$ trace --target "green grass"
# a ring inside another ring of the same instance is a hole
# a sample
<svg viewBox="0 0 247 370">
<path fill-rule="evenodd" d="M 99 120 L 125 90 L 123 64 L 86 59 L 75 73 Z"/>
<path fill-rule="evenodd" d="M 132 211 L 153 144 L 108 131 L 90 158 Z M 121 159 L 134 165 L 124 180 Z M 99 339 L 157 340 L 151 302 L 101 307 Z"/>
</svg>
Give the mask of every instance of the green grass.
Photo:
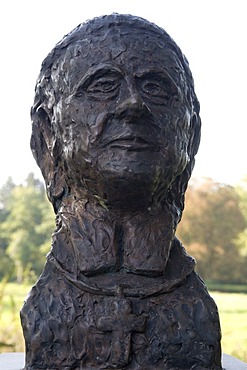
<svg viewBox="0 0 247 370">
<path fill-rule="evenodd" d="M 25 297 L 30 289 L 29 285 L 10 283 L 6 284 L 3 281 L 0 285 L 0 352 L 20 352 L 24 351 L 24 341 L 20 322 L 19 313 L 24 301 Z"/>
<path fill-rule="evenodd" d="M 247 295 L 247 285 L 241 284 L 222 284 L 218 283 L 206 282 L 206 284 L 209 290 L 212 291 L 222 292 L 231 293 L 246 293 Z"/>
<path fill-rule="evenodd" d="M 211 292 L 210 294 L 214 299 L 218 307 L 219 311 L 221 324 L 222 334 L 222 348 L 223 352 L 229 354 L 247 362 L 247 294 L 237 293 L 233 293 Z"/>
<path fill-rule="evenodd" d="M 246 362 L 247 362 L 247 294 L 239 293 L 211 292 L 212 297 L 214 298 L 219 309 L 222 331 L 222 348 L 223 352 L 234 356 Z M 24 342 L 19 317 L 19 312 L 25 298 L 30 289 L 30 286 L 11 283 L 4 285 L 0 283 L 0 352 L 24 351 Z M 1 296 L 1 291 L 3 291 L 2 299 Z"/>
</svg>

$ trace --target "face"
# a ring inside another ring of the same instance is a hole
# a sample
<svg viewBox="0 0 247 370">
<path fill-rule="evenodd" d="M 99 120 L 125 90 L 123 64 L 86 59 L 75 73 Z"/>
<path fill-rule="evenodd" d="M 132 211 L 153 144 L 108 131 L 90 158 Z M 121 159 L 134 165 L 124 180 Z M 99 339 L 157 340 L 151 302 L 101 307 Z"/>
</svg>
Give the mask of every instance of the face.
<svg viewBox="0 0 247 370">
<path fill-rule="evenodd" d="M 142 34 L 138 30 L 129 34 L 122 32 L 118 38 L 117 31 L 108 36 L 106 40 L 97 39 L 87 45 L 83 41 L 69 48 L 58 68 L 54 73 L 54 77 L 62 75 L 64 85 L 63 94 L 55 110 L 55 119 L 60 131 L 60 135 L 63 145 L 63 154 L 68 166 L 76 177 L 76 181 L 89 180 L 99 180 L 141 183 L 147 183 L 150 188 L 159 187 L 168 187 L 175 177 L 183 171 L 188 161 L 187 149 L 190 136 L 190 113 L 185 100 L 186 86 L 184 72 L 180 63 L 174 52 L 164 46 L 156 36 Z"/>
</svg>

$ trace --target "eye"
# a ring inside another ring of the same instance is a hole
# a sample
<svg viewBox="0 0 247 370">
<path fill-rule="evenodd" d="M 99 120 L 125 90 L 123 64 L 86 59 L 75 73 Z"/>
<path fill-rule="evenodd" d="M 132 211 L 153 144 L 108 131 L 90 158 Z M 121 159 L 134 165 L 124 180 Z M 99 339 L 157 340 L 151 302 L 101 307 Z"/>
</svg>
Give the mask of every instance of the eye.
<svg viewBox="0 0 247 370">
<path fill-rule="evenodd" d="M 90 94 L 97 94 L 102 93 L 102 94 L 106 93 L 110 93 L 114 91 L 119 88 L 119 83 L 117 79 L 115 78 L 105 77 L 101 77 L 103 78 L 100 78 L 96 81 L 93 82 L 87 87 L 86 92 Z"/>
<path fill-rule="evenodd" d="M 178 95 L 178 89 L 174 82 L 170 79 L 160 75 L 146 75 L 141 78 L 139 82 L 140 90 L 145 98 L 152 101 L 155 104 L 167 104 L 170 100 Z"/>
<path fill-rule="evenodd" d="M 144 92 L 151 95 L 156 96 L 166 95 L 166 93 L 162 87 L 158 82 L 145 82 L 144 84 L 143 82 L 142 88 L 143 92 Z"/>
<path fill-rule="evenodd" d="M 79 87 L 75 95 L 76 97 L 87 96 L 91 99 L 96 100 L 100 100 L 109 99 L 116 96 L 118 93 L 121 82 L 120 76 L 116 73 L 112 72 L 108 72 L 106 73 L 101 73 L 97 75 L 91 76 L 91 78 L 84 82 L 82 86 Z"/>
</svg>

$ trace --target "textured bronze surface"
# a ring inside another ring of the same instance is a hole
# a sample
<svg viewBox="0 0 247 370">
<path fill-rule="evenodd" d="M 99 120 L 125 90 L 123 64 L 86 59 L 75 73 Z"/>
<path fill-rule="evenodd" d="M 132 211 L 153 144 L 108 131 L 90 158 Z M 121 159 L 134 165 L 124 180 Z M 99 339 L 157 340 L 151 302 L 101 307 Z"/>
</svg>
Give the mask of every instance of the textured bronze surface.
<svg viewBox="0 0 247 370">
<path fill-rule="evenodd" d="M 221 370 L 220 327 L 217 309 L 204 284 L 194 271 L 195 262 L 186 252 L 175 236 L 176 227 L 181 218 L 184 205 L 184 195 L 193 167 L 200 140 L 199 104 L 194 91 L 193 79 L 187 61 L 176 44 L 164 30 L 138 17 L 114 14 L 97 18 L 80 25 L 63 39 L 44 60 L 36 87 L 35 100 L 31 111 L 33 125 L 31 148 L 46 182 L 47 193 L 56 214 L 57 226 L 52 238 L 52 247 L 42 274 L 22 308 L 21 316 L 26 346 L 26 370 L 133 369 L 196 370 Z"/>
</svg>

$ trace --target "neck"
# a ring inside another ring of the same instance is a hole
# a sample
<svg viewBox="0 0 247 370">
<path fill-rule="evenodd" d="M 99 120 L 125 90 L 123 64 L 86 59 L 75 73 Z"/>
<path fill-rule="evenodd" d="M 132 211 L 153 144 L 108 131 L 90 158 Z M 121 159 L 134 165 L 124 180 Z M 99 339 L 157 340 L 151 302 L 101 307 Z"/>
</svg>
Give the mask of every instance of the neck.
<svg viewBox="0 0 247 370">
<path fill-rule="evenodd" d="M 167 262 L 169 257 L 171 245 L 174 238 L 175 228 L 174 221 L 171 212 L 167 209 L 154 209 L 132 212 L 128 211 L 107 209 L 95 200 L 93 201 L 82 199 L 78 200 L 67 198 L 64 202 L 58 215 L 60 222 L 60 230 L 59 235 L 55 234 L 56 238 L 60 239 L 58 243 L 52 243 L 59 248 L 53 248 L 53 252 L 54 256 L 63 254 L 63 247 L 59 246 L 62 242 L 67 252 L 75 255 L 72 258 L 67 257 L 68 261 L 77 261 L 67 269 L 76 268 L 78 272 L 88 276 L 101 273 L 114 272 L 132 272 L 136 274 L 140 274 L 152 276 L 156 276 L 164 274 Z M 66 256 L 62 256 L 64 261 Z"/>
<path fill-rule="evenodd" d="M 124 214 L 132 214 L 139 213 L 143 214 L 152 212 L 156 214 L 162 212 L 163 204 L 168 197 L 168 187 L 160 181 L 139 179 L 128 179 L 120 178 L 108 180 L 104 178 L 100 178 L 100 181 L 89 180 L 80 185 L 75 182 L 74 184 L 70 183 L 70 193 L 76 196 L 77 199 L 87 199 L 90 203 L 103 208 L 116 215 L 121 214 L 121 219 Z"/>
</svg>

